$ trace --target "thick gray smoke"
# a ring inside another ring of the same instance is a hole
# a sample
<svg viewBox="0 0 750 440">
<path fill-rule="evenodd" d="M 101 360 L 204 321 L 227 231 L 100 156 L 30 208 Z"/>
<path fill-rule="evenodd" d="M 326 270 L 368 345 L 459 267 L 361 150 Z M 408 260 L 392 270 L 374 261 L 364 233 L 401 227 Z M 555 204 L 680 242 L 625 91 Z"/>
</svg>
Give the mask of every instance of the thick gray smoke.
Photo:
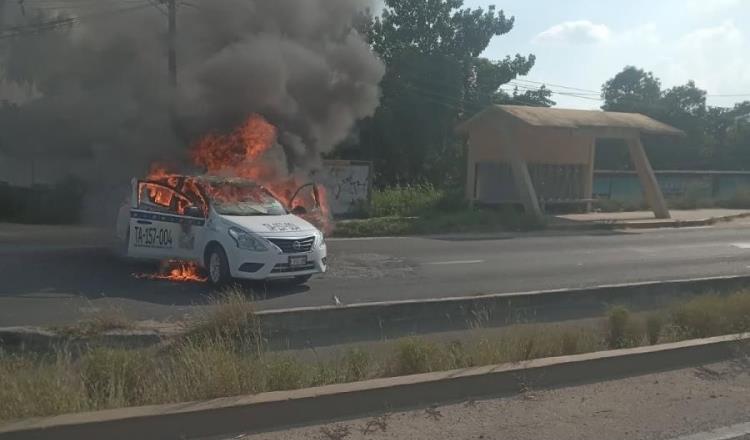
<svg viewBox="0 0 750 440">
<path fill-rule="evenodd" d="M 0 39 L 0 72 L 7 81 L 20 83 L 34 91 L 32 98 L 16 107 L 5 106 L 0 114 L 0 151 L 18 155 L 30 154 L 59 157 L 86 156 L 96 163 L 94 180 L 113 181 L 144 173 L 151 162 L 184 160 L 190 142 L 209 132 L 230 130 L 252 113 L 260 113 L 280 128 L 279 141 L 291 166 L 307 166 L 348 136 L 355 122 L 372 114 L 378 105 L 380 81 L 385 68 L 352 25 L 357 16 L 370 5 L 370 0 L 192 0 L 178 3 L 178 88 L 173 92 L 169 85 L 166 56 L 166 17 L 148 0 L 67 1 L 59 4 L 70 5 L 69 10 L 49 9 L 54 2 L 16 1 L 0 2 L 0 25 L 8 35 L 40 22 L 55 20 L 58 14 L 77 19 L 73 27 Z M 170 116 L 170 103 L 175 102 L 176 122 Z"/>
</svg>

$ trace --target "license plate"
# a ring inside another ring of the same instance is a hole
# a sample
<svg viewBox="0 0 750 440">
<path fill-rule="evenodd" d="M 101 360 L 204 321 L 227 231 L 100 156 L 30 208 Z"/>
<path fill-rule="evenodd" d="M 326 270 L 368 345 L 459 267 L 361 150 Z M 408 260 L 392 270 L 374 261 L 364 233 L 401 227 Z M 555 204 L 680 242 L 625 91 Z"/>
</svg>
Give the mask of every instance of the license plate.
<svg viewBox="0 0 750 440">
<path fill-rule="evenodd" d="M 289 259 L 289 265 L 293 267 L 307 265 L 307 256 L 290 256 Z"/>
<path fill-rule="evenodd" d="M 131 239 L 133 242 L 133 246 L 137 248 L 148 248 L 169 249 L 173 248 L 173 239 L 171 230 L 162 228 L 150 227 L 134 226 Z"/>
</svg>

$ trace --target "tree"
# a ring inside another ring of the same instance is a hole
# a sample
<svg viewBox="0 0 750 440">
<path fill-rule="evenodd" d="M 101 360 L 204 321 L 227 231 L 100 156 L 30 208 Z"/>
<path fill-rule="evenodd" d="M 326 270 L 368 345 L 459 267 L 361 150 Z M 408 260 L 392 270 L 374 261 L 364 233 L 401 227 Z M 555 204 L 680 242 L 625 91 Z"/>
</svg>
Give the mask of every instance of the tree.
<svg viewBox="0 0 750 440">
<path fill-rule="evenodd" d="M 603 85 L 602 90 L 602 96 L 605 102 L 601 109 L 608 111 L 635 112 L 634 111 L 649 112 L 654 111 L 661 98 L 661 82 L 650 73 L 632 66 L 626 66 L 623 70 Z"/>
<path fill-rule="evenodd" d="M 693 81 L 662 91 L 660 81 L 653 74 L 628 65 L 624 70 L 603 85 L 602 94 L 605 100 L 604 110 L 642 113 L 683 130 L 687 135 L 679 139 L 666 139 L 662 137 L 645 137 L 645 144 L 654 167 L 658 169 L 709 169 L 746 168 L 750 166 L 750 138 L 737 122 L 737 117 L 750 112 L 750 102 L 737 104 L 734 109 L 710 107 L 706 104 L 706 91 L 698 88 Z M 628 156 L 623 148 L 618 148 L 610 141 L 605 141 L 597 152 L 597 167 L 621 169 L 630 167 Z"/>
<path fill-rule="evenodd" d="M 375 17 L 370 26 L 359 26 L 368 30 L 372 47 L 387 64 L 387 73 L 381 84 L 383 93 L 380 107 L 373 118 L 360 125 L 359 143 L 344 145 L 338 154 L 376 161 L 378 184 L 404 183 L 425 180 L 444 185 L 460 180 L 464 168 L 463 147 L 454 133 L 454 128 L 459 121 L 495 102 L 499 87 L 518 76 L 528 73 L 535 61 L 533 55 L 509 57 L 494 61 L 480 57 L 493 37 L 509 33 L 515 21 L 491 5 L 487 10 L 463 8 L 463 0 L 385 0 L 385 8 L 380 17 Z M 539 96 L 524 93 L 517 98 L 533 101 Z"/>
<path fill-rule="evenodd" d="M 705 115 L 706 109 L 706 91 L 697 88 L 694 81 L 690 80 L 687 84 L 680 86 L 676 86 L 664 92 L 660 106 L 663 111 L 670 115 L 687 115 L 695 117 L 701 117 Z"/>
<path fill-rule="evenodd" d="M 550 107 L 556 105 L 556 102 L 551 99 L 553 92 L 543 85 L 537 89 L 530 89 L 526 90 L 522 93 L 520 93 L 518 87 L 514 88 L 512 96 L 501 90 L 495 93 L 493 97 L 493 104 L 504 104 L 521 105 L 537 107 Z"/>
</svg>

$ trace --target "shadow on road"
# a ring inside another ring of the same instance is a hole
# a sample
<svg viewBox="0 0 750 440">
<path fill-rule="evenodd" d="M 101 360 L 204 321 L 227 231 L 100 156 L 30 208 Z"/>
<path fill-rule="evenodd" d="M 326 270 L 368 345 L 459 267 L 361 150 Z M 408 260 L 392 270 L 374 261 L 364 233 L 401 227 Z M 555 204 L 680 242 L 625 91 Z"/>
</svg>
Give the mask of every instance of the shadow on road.
<svg viewBox="0 0 750 440">
<path fill-rule="evenodd" d="M 47 250 L 42 252 L 0 252 L 0 265 L 2 276 L 0 284 L 0 297 L 48 298 L 52 296 L 73 295 L 91 299 L 107 297 L 126 299 L 164 305 L 183 306 L 206 304 L 216 292 L 208 283 L 192 282 L 174 282 L 163 280 L 135 279 L 133 273 L 155 273 L 158 267 L 154 264 L 128 262 L 116 257 L 107 249 L 83 248 L 79 249 Z M 250 295 L 260 300 L 308 292 L 309 287 L 291 285 L 283 281 L 272 282 L 244 283 L 238 285 Z"/>
</svg>

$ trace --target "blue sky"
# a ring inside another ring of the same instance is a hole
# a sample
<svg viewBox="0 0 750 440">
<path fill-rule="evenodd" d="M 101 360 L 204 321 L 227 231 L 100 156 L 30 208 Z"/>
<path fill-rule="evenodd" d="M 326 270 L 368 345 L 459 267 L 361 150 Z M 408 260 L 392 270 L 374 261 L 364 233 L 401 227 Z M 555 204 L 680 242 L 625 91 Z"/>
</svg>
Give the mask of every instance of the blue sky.
<svg viewBox="0 0 750 440">
<path fill-rule="evenodd" d="M 627 65 L 634 65 L 654 72 L 665 88 L 694 80 L 711 95 L 746 95 L 742 96 L 709 96 L 709 105 L 730 106 L 739 101 L 750 100 L 750 0 L 637 0 L 626 2 L 595 0 L 554 1 L 550 0 L 464 0 L 467 7 L 484 7 L 493 4 L 516 18 L 515 28 L 508 35 L 494 38 L 483 56 L 496 59 L 517 53 L 537 55 L 537 64 L 525 79 L 587 90 L 580 91 L 551 87 L 556 90 L 579 93 L 592 99 L 601 85 Z M 561 107 L 596 108 L 601 104 L 595 100 L 557 95 L 553 98 Z"/>
</svg>

